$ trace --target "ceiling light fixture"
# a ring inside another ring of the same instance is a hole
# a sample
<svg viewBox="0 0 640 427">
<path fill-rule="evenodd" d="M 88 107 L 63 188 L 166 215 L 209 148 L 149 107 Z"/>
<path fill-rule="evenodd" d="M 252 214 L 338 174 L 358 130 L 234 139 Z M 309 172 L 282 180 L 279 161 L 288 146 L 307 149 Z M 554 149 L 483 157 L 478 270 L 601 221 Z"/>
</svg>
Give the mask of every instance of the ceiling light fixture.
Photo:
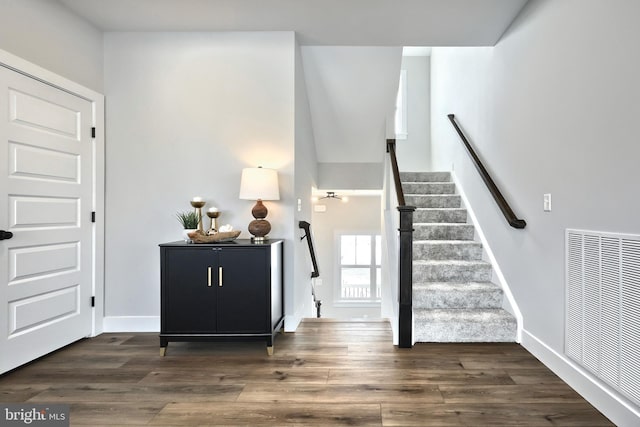
<svg viewBox="0 0 640 427">
<path fill-rule="evenodd" d="M 344 203 L 348 202 L 348 197 L 343 196 L 343 197 L 338 196 L 335 192 L 331 191 L 326 191 L 327 195 L 321 198 L 322 199 L 335 199 L 340 200 Z"/>
</svg>

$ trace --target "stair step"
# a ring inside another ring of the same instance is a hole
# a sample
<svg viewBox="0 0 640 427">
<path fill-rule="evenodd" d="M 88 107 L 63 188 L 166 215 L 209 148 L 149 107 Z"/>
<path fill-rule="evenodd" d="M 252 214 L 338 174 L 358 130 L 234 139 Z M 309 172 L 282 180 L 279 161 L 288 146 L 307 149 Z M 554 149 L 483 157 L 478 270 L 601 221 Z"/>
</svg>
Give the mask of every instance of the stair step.
<svg viewBox="0 0 640 427">
<path fill-rule="evenodd" d="M 474 240 L 475 229 L 472 224 L 446 223 L 413 223 L 414 231 L 413 236 L 415 240 Z"/>
<path fill-rule="evenodd" d="M 502 289 L 494 283 L 486 282 L 469 282 L 463 283 L 441 282 L 427 282 L 423 283 L 416 283 L 413 287 L 413 307 L 419 309 L 455 309 L 478 308 L 497 309 L 502 307 L 503 293 Z"/>
<path fill-rule="evenodd" d="M 517 329 L 516 320 L 511 314 L 502 309 L 438 309 L 434 310 L 424 309 L 415 309 L 414 314 L 414 335 L 417 342 L 511 342 L 515 341 Z"/>
<path fill-rule="evenodd" d="M 451 282 L 491 282 L 492 270 L 491 264 L 483 261 L 443 260 L 426 261 L 424 260 L 413 261 L 413 283 L 446 281 Z"/>
<path fill-rule="evenodd" d="M 470 240 L 413 240 L 413 260 L 480 260 L 482 257 L 482 243 Z"/>
<path fill-rule="evenodd" d="M 458 195 L 405 195 L 405 201 L 407 205 L 416 207 L 417 208 L 461 208 L 461 197 Z"/>
<path fill-rule="evenodd" d="M 414 223 L 466 223 L 467 219 L 467 210 L 462 208 L 419 208 L 414 211 L 413 219 Z"/>
<path fill-rule="evenodd" d="M 451 176 L 450 172 L 401 172 L 400 175 L 401 182 L 451 182 Z"/>
<path fill-rule="evenodd" d="M 512 342 L 516 340 L 517 322 L 513 316 L 501 308 L 504 297 L 502 289 L 490 281 L 493 273 L 491 264 L 482 260 L 482 244 L 474 241 L 475 229 L 472 224 L 467 224 L 467 210 L 463 208 L 460 195 L 455 194 L 456 189 L 449 172 L 403 172 L 401 179 L 407 205 L 416 207 L 413 218 L 413 287 L 414 335 L 417 342 Z"/>
<path fill-rule="evenodd" d="M 437 182 L 403 182 L 402 184 L 404 195 L 413 194 L 419 195 L 430 194 L 455 194 L 455 183 Z"/>
</svg>

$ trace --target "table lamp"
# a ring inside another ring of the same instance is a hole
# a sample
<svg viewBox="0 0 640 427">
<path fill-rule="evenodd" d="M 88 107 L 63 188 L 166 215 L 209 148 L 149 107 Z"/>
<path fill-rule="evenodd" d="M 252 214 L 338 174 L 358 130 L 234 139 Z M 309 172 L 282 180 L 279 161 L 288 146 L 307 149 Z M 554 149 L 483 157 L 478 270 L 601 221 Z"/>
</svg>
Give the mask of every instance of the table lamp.
<svg viewBox="0 0 640 427">
<path fill-rule="evenodd" d="M 264 242 L 271 229 L 271 224 L 265 219 L 267 215 L 268 211 L 262 200 L 279 200 L 279 193 L 277 171 L 272 169 L 258 167 L 256 168 L 245 168 L 242 172 L 239 198 L 245 200 L 256 200 L 256 204 L 252 209 L 252 214 L 255 219 L 251 221 L 248 227 L 248 231 L 254 236 L 252 241 L 259 243 Z"/>
</svg>

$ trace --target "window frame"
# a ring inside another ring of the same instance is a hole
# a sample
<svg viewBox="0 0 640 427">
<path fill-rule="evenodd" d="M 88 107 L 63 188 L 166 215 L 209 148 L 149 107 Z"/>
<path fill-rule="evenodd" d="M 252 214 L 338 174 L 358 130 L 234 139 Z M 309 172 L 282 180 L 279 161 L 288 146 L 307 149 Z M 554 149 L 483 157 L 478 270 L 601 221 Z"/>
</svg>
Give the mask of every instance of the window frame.
<svg viewBox="0 0 640 427">
<path fill-rule="evenodd" d="M 335 232 L 335 267 L 334 306 L 339 307 L 379 307 L 381 304 L 382 291 L 380 290 L 380 297 L 377 296 L 377 271 L 381 271 L 382 253 L 379 254 L 380 264 L 377 264 L 376 253 L 376 238 L 381 239 L 381 234 L 379 230 L 341 230 Z M 345 298 L 342 297 L 342 272 L 343 268 L 359 268 L 369 270 L 369 286 L 370 294 L 374 296 L 365 299 Z M 371 240 L 371 256 L 369 264 L 342 264 L 341 260 L 342 252 L 342 236 L 368 236 Z M 380 288 L 382 287 L 382 278 L 380 278 Z"/>
</svg>

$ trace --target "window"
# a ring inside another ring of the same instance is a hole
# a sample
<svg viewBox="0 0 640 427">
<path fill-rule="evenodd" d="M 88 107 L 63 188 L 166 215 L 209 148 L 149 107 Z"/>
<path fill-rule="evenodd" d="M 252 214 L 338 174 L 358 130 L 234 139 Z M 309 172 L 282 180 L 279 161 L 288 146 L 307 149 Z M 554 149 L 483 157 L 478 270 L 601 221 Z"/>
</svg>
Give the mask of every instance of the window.
<svg viewBox="0 0 640 427">
<path fill-rule="evenodd" d="M 340 263 L 339 268 L 340 300 L 344 301 L 373 302 L 379 302 L 381 297 L 381 236 L 369 234 L 344 234 L 339 236 Z"/>
<path fill-rule="evenodd" d="M 396 102 L 395 117 L 394 123 L 396 139 L 407 139 L 408 134 L 407 119 L 407 70 L 401 70 L 399 85 Z"/>
</svg>

